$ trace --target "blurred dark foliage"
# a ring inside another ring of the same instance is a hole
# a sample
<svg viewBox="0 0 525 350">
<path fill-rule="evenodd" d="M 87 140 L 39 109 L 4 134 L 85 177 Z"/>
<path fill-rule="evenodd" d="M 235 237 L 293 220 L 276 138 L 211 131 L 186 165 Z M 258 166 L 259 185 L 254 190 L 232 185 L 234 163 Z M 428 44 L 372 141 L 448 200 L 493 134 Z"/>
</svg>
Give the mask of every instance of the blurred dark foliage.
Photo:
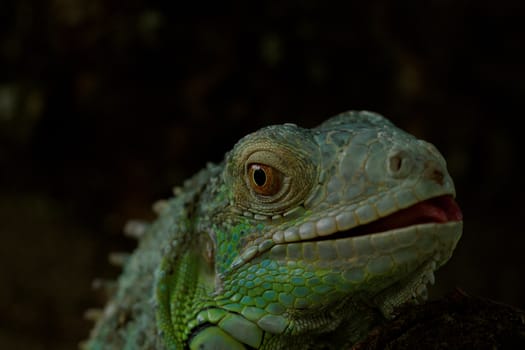
<svg viewBox="0 0 525 350">
<path fill-rule="evenodd" d="M 525 215 L 525 193 L 521 169 L 524 131 L 521 125 L 525 95 L 524 6 L 521 1 L 358 1 L 222 2 L 184 2 L 92 0 L 2 0 L 0 8 L 0 349 L 73 349 L 88 333 L 91 324 L 81 317 L 86 308 L 102 305 L 103 299 L 90 288 L 93 278 L 114 278 L 119 272 L 106 262 L 109 251 L 133 249 L 134 244 L 119 233 L 128 218 L 154 219 L 150 206 L 154 200 L 170 196 L 170 188 L 203 167 L 207 161 L 220 161 L 224 153 L 243 135 L 267 124 L 292 122 L 311 128 L 332 115 L 351 109 L 370 109 L 386 115 L 401 127 L 435 144 L 447 158 L 465 217 L 465 233 L 451 262 L 438 272 L 435 296 L 459 286 L 468 292 L 524 308 L 525 304 L 524 230 L 521 220 Z"/>
</svg>

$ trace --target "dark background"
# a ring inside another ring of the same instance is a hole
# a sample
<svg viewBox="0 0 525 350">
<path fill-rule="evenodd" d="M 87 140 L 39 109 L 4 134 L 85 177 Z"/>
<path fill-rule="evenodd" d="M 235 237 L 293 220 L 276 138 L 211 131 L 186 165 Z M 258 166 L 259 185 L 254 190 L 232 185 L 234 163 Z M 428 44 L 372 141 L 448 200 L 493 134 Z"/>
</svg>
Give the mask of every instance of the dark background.
<svg viewBox="0 0 525 350">
<path fill-rule="evenodd" d="M 134 243 L 119 234 L 129 218 L 152 219 L 151 202 L 170 196 L 170 189 L 211 161 L 218 162 L 240 137 L 264 125 L 291 122 L 311 128 L 332 115 L 351 109 L 370 109 L 386 115 L 400 127 L 435 144 L 447 158 L 465 217 L 464 235 L 451 262 L 439 271 L 433 293 L 436 297 L 459 286 L 467 292 L 525 308 L 525 238 L 522 219 L 525 215 L 525 194 L 521 164 L 523 160 L 523 102 L 525 98 L 524 9 L 521 1 L 347 1 L 341 4 L 328 1 L 252 2 L 171 2 L 171 7 L 160 1 L 58 0 L 53 1 L 1 0 L 0 9 L 0 349 L 73 349 L 88 333 L 91 324 L 82 318 L 85 309 L 103 304 L 102 296 L 90 288 L 93 278 L 114 278 L 119 272 L 106 261 L 109 251 L 133 249 Z"/>
</svg>

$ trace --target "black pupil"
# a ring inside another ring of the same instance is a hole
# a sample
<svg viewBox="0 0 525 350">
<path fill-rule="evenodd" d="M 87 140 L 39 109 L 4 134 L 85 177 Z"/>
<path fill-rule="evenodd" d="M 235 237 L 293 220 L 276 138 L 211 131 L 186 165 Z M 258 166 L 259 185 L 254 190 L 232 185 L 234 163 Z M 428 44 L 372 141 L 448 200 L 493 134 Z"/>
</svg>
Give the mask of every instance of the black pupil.
<svg viewBox="0 0 525 350">
<path fill-rule="evenodd" d="M 259 186 L 263 186 L 266 182 L 266 175 L 264 170 L 260 168 L 256 168 L 258 169 L 255 169 L 253 175 L 253 179 L 256 185 Z"/>
</svg>

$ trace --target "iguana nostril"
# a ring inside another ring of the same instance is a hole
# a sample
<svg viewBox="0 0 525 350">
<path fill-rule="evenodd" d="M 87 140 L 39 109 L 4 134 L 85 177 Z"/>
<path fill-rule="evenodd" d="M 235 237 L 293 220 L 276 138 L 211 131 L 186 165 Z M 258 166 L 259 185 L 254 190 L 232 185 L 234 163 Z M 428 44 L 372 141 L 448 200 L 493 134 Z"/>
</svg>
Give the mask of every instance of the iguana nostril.
<svg viewBox="0 0 525 350">
<path fill-rule="evenodd" d="M 400 178 L 405 177 L 409 175 L 412 169 L 412 159 L 410 155 L 406 151 L 402 150 L 397 150 L 392 152 L 389 156 L 387 160 L 387 167 L 388 171 L 392 176 L 396 178 Z"/>
<path fill-rule="evenodd" d="M 393 172 L 398 172 L 400 169 L 402 165 L 402 158 L 398 155 L 396 155 L 390 158 L 390 170 Z"/>
</svg>

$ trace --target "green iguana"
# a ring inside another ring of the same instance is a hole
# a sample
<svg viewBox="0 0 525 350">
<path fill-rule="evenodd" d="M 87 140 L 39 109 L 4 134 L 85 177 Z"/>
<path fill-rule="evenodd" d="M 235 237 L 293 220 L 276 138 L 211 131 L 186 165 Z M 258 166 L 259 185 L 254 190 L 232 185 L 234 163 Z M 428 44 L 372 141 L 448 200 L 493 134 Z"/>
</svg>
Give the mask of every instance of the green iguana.
<svg viewBox="0 0 525 350">
<path fill-rule="evenodd" d="M 397 306 L 425 299 L 427 283 L 434 284 L 434 271 L 449 259 L 462 233 L 462 213 L 454 200 L 455 189 L 443 158 L 433 145 L 409 135 L 378 114 L 365 111 L 351 111 L 335 116 L 312 130 L 290 124 L 269 126 L 242 138 L 219 165 L 210 164 L 175 190 L 175 197 L 157 205 L 158 219 L 150 225 L 131 224 L 127 232 L 140 237 L 139 246 L 126 261 L 115 292 L 100 316 L 85 347 L 92 350 L 103 349 L 345 349 L 364 337 L 373 326 L 390 317 Z"/>
</svg>

